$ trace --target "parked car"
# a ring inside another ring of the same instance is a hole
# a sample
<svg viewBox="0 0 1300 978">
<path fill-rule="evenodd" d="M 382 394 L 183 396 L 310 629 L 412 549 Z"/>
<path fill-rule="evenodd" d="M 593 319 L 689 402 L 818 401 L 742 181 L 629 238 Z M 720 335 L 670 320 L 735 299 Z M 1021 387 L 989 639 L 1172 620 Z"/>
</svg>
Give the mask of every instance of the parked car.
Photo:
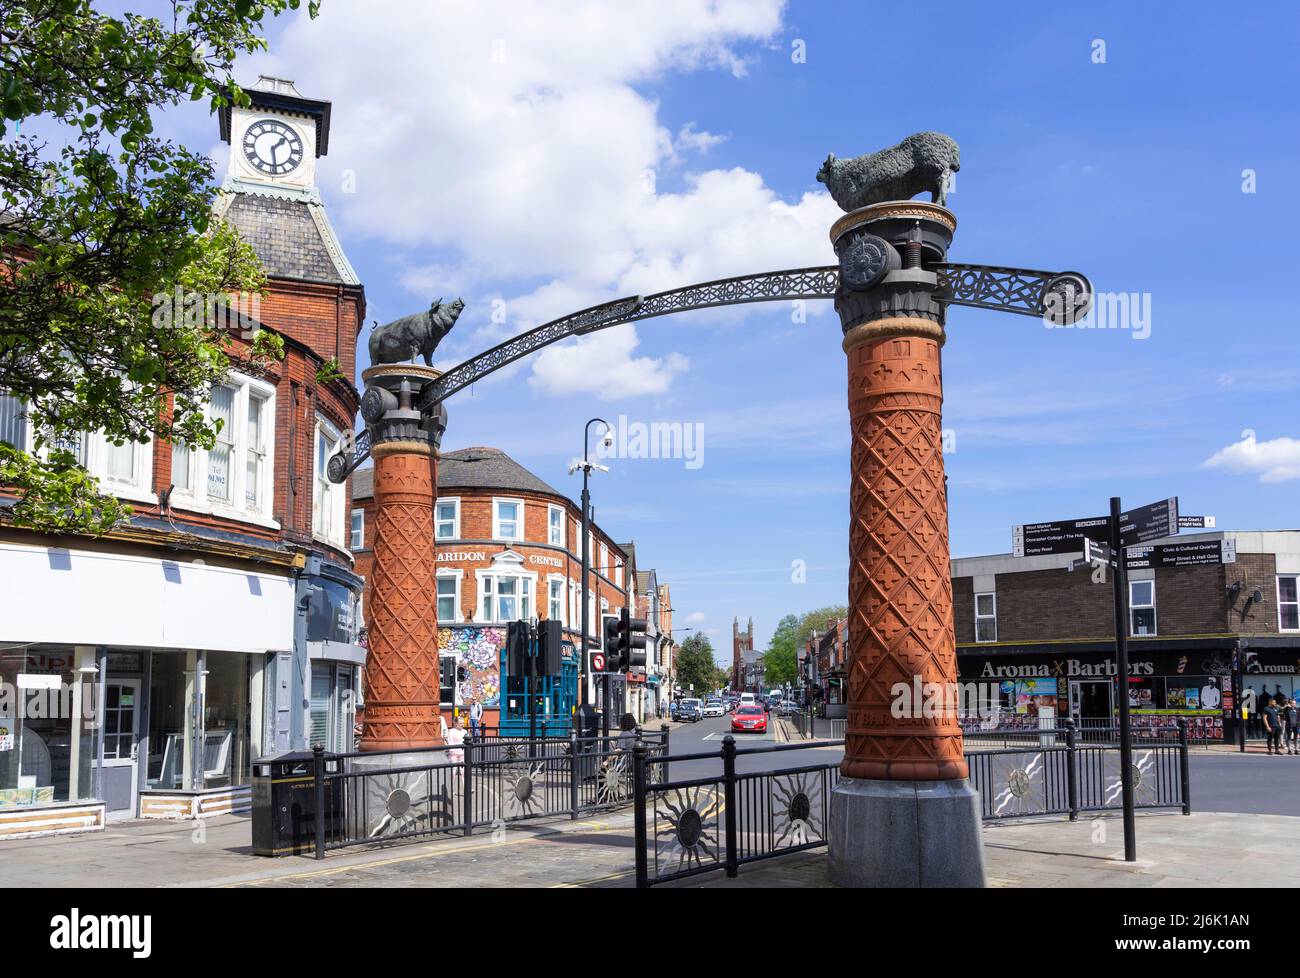
<svg viewBox="0 0 1300 978">
<path fill-rule="evenodd" d="M 697 699 L 682 699 L 679 704 L 677 714 L 677 719 L 683 722 L 695 722 L 703 719 L 703 713 L 701 701 Z"/>
<path fill-rule="evenodd" d="M 738 707 L 731 719 L 731 732 L 754 732 L 765 733 L 767 729 L 767 715 L 763 707 L 756 704 L 749 704 Z"/>
<path fill-rule="evenodd" d="M 778 711 L 780 716 L 789 716 L 794 714 L 800 712 L 800 707 L 792 700 L 783 700 Z"/>
<path fill-rule="evenodd" d="M 725 715 L 726 711 L 725 707 L 722 701 L 717 699 L 709 699 L 704 705 L 702 712 L 703 717 L 720 717 Z"/>
</svg>

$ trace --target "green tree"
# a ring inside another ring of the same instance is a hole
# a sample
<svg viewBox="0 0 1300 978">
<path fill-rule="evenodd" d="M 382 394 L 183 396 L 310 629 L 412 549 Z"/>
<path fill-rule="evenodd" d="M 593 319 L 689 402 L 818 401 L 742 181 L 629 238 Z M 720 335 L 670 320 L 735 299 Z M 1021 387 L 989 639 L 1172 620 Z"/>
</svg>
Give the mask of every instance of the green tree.
<svg viewBox="0 0 1300 978">
<path fill-rule="evenodd" d="M 689 636 L 680 644 L 677 655 L 677 674 L 679 687 L 683 689 L 693 688 L 695 695 L 701 696 L 715 689 L 720 685 L 719 676 L 722 672 L 715 661 L 713 648 L 707 636 L 697 633 Z"/>
<path fill-rule="evenodd" d="M 262 20 L 299 7 L 303 0 L 171 0 L 163 17 L 102 12 L 92 0 L 0 0 L 0 379 L 0 391 L 20 399 L 36 433 L 32 445 L 0 444 L 0 484 L 19 491 L 13 521 L 45 531 L 104 532 L 127 517 L 130 510 L 102 494 L 70 450 L 85 432 L 101 431 L 112 444 L 147 441 L 151 436 L 210 448 L 218 428 L 202 410 L 212 386 L 230 366 L 231 332 L 196 313 L 193 298 L 261 291 L 265 280 L 255 254 L 229 227 L 209 219 L 216 189 L 211 161 L 153 134 L 154 112 L 185 100 L 249 104 L 232 76 L 237 55 L 265 47 Z M 159 299 L 178 294 L 187 298 L 184 315 Z M 22 128 L 28 120 L 48 134 L 49 142 Z M 318 1 L 305 3 L 314 18 Z"/>
<path fill-rule="evenodd" d="M 843 605 L 834 605 L 812 610 L 799 616 L 798 623 L 794 633 L 795 643 L 796 648 L 803 648 L 813 631 L 824 632 L 827 627 L 827 622 L 832 619 L 839 619 L 847 617 L 848 609 Z"/>
<path fill-rule="evenodd" d="M 769 688 L 781 687 L 788 682 L 793 683 L 797 675 L 797 661 L 796 654 L 798 646 L 796 636 L 800 620 L 794 615 L 787 615 L 780 620 L 764 655 L 765 681 Z"/>
</svg>

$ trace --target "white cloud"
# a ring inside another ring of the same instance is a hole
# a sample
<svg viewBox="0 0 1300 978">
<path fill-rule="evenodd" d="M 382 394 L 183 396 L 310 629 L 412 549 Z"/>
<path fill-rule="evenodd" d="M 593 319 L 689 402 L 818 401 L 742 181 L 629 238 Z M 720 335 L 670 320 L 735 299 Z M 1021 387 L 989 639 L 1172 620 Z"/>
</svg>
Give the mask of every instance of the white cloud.
<svg viewBox="0 0 1300 978">
<path fill-rule="evenodd" d="M 670 353 L 661 358 L 636 357 L 632 355 L 639 342 L 634 327 L 620 326 L 546 348 L 537 356 L 529 382 L 534 388 L 555 394 L 584 393 L 608 401 L 634 396 L 665 393 L 674 377 L 688 369 L 689 360 L 679 353 Z"/>
<path fill-rule="evenodd" d="M 367 236 L 397 248 L 404 285 L 421 296 L 468 291 L 467 325 L 487 320 L 473 300 L 522 286 L 531 291 L 511 298 L 510 334 L 618 294 L 655 291 L 724 276 L 828 261 L 826 230 L 839 212 L 824 192 L 809 193 L 794 203 L 782 201 L 756 173 L 738 167 L 684 175 L 685 189 L 661 193 L 664 177 L 686 152 L 705 153 L 723 139 L 685 120 L 663 121 L 658 101 L 641 91 L 665 73 L 721 69 L 743 77 L 748 50 L 771 41 L 781 27 L 782 0 L 625 0 L 617 5 L 599 2 L 409 4 L 391 0 L 329 5 L 315 22 L 300 16 L 288 26 L 270 55 L 251 60 L 249 70 L 295 75 L 300 92 L 334 100 L 330 155 L 320 161 L 319 182 L 346 242 Z M 588 354 L 624 355 L 612 370 L 626 375 L 636 362 L 640 386 L 658 393 L 685 367 L 684 357 L 631 358 L 636 333 L 630 338 L 584 343 Z M 543 390 L 569 354 L 537 360 Z M 334 193 L 344 169 L 355 173 L 355 193 Z"/>
<path fill-rule="evenodd" d="M 1284 437 L 1280 437 L 1265 441 L 1257 441 L 1254 430 L 1246 429 L 1242 434 L 1241 440 L 1222 448 L 1203 464 L 1207 468 L 1220 468 L 1237 473 L 1258 474 L 1261 482 L 1276 483 L 1300 479 L 1300 440 Z"/>
<path fill-rule="evenodd" d="M 707 617 L 705 613 L 698 611 L 685 616 L 684 622 L 691 625 L 701 624 L 706 621 Z"/>
</svg>

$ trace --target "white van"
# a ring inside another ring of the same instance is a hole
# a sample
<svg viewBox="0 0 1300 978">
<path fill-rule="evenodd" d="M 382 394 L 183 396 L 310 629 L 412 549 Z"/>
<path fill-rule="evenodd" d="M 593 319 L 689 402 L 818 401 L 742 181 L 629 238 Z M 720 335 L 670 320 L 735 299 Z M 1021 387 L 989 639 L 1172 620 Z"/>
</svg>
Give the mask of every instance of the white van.
<svg viewBox="0 0 1300 978">
<path fill-rule="evenodd" d="M 756 705 L 756 696 L 752 693 L 741 693 L 739 703 L 741 706 Z"/>
</svg>

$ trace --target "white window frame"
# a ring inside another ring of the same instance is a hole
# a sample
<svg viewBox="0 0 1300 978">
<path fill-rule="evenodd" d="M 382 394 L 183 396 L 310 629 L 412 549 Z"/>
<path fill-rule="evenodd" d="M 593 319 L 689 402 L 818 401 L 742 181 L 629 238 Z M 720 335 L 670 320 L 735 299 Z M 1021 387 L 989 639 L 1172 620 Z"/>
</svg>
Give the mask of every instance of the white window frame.
<svg viewBox="0 0 1300 978">
<path fill-rule="evenodd" d="M 347 500 L 345 483 L 332 483 L 325 474 L 318 471 L 318 456 L 320 439 L 323 433 L 330 447 L 325 454 L 329 457 L 336 453 L 341 443 L 341 431 L 326 418 L 318 413 L 312 436 L 312 528 L 313 538 L 342 549 L 346 549 L 347 535 L 344 517 Z M 322 490 L 324 498 L 318 506 L 317 492 Z M 326 507 L 330 508 L 328 514 L 321 511 Z"/>
<path fill-rule="evenodd" d="M 494 540 L 513 543 L 525 541 L 525 502 L 522 498 L 512 497 L 492 497 L 492 532 Z M 514 504 L 518 506 L 516 522 L 517 535 L 511 536 L 504 536 L 501 531 L 499 505 L 504 504 Z"/>
<path fill-rule="evenodd" d="M 207 493 L 209 454 L 198 446 L 189 451 L 189 490 L 177 486 L 172 492 L 171 503 L 174 508 L 277 528 L 280 524 L 273 517 L 275 453 L 276 393 L 274 385 L 233 371 L 221 385 L 236 388 L 231 414 L 235 421 L 232 443 L 231 466 L 231 501 L 212 499 Z M 259 505 L 251 509 L 246 506 L 247 456 L 247 422 L 250 397 L 262 401 L 262 461 L 257 490 Z M 175 471 L 172 472 L 172 485 L 176 484 Z M 176 458 L 173 445 L 173 467 Z"/>
<path fill-rule="evenodd" d="M 441 542 L 459 539 L 461 534 L 461 497 L 440 497 L 435 500 L 434 508 L 435 534 L 435 540 Z M 454 509 L 454 514 L 452 518 L 452 532 L 450 536 L 444 536 L 439 533 L 439 526 L 447 520 L 440 519 L 438 515 L 438 507 L 451 503 Z"/>
<path fill-rule="evenodd" d="M 548 618 L 557 619 L 561 622 L 562 627 L 567 625 L 566 614 L 567 597 L 566 592 L 566 579 L 563 575 L 553 574 L 548 574 L 546 579 L 547 585 L 547 612 Z M 553 589 L 558 585 L 560 590 L 558 596 L 554 594 Z M 558 601 L 558 615 L 555 611 L 555 606 Z"/>
<path fill-rule="evenodd" d="M 496 579 L 513 579 L 527 585 L 529 605 L 525 610 L 523 603 L 525 596 L 522 585 L 516 594 L 516 610 L 521 612 L 520 618 L 527 619 L 535 615 L 537 596 L 537 573 L 498 567 L 475 570 L 477 587 L 476 600 L 476 621 L 487 624 L 504 624 L 513 619 L 500 619 L 496 616 L 498 595 L 495 583 Z M 488 595 L 488 579 L 493 581 L 491 589 L 491 602 L 485 610 L 484 602 Z"/>
<path fill-rule="evenodd" d="M 350 513 L 349 538 L 349 549 L 354 552 L 365 549 L 365 508 L 353 507 Z"/>
<path fill-rule="evenodd" d="M 154 441 L 152 437 L 145 443 L 132 442 L 127 444 L 132 453 L 133 478 L 129 480 L 116 479 L 109 474 L 107 461 L 110 444 L 102 432 L 82 433 L 76 454 L 88 473 L 99 480 L 101 492 L 124 500 L 156 505 L 158 500 L 153 490 L 154 476 L 153 469 Z M 13 395 L 4 395 L 15 403 L 23 414 L 17 423 L 23 428 L 23 445 L 17 447 L 26 452 L 34 452 L 36 431 L 30 416 L 26 414 L 26 404 Z"/>
<path fill-rule="evenodd" d="M 992 643 L 997 641 L 997 604 L 995 591 L 975 592 L 973 606 L 975 641 L 979 643 Z M 991 615 L 981 615 L 979 608 L 981 597 L 987 597 L 992 598 L 993 610 Z M 993 638 L 980 638 L 980 622 L 991 622 L 993 629 Z"/>
<path fill-rule="evenodd" d="M 568 627 L 573 630 L 580 630 L 580 588 L 578 582 L 568 579 Z"/>
<path fill-rule="evenodd" d="M 548 543 L 552 545 L 567 549 L 566 530 L 567 521 L 564 507 L 548 503 L 547 517 L 548 521 L 547 525 Z M 553 525 L 558 515 L 558 527 Z"/>
<path fill-rule="evenodd" d="M 600 561 L 599 565 L 600 570 L 600 574 L 608 580 L 611 576 L 611 571 L 609 565 L 609 549 L 606 543 L 602 542 L 600 545 Z"/>
<path fill-rule="evenodd" d="M 1129 617 L 1129 637 L 1145 638 L 1158 636 L 1158 617 L 1156 587 L 1156 582 L 1154 578 L 1134 580 L 1128 581 L 1129 591 L 1128 597 Z M 1151 609 L 1152 615 L 1152 631 L 1140 634 L 1134 631 L 1134 611 Z M 1136 605 L 1133 600 L 1133 590 L 1135 585 L 1145 585 L 1150 584 L 1151 592 L 1151 600 L 1149 604 Z"/>
<path fill-rule="evenodd" d="M 435 614 L 439 623 L 462 623 L 464 620 L 462 608 L 462 589 L 463 569 L 439 569 L 435 574 Z M 446 619 L 442 617 L 438 605 L 443 596 L 438 593 L 436 584 L 444 580 L 453 580 L 455 585 L 454 602 L 454 613 L 452 618 Z"/>
<path fill-rule="evenodd" d="M 1300 632 L 1300 574 L 1278 574 L 1275 582 L 1278 611 L 1278 628 L 1280 632 Z M 1296 609 L 1298 627 L 1294 628 L 1283 627 L 1283 617 L 1282 613 L 1284 605 L 1281 593 L 1281 581 L 1284 577 L 1295 582 L 1297 596 L 1298 600 L 1294 602 L 1288 601 L 1285 605 Z"/>
<path fill-rule="evenodd" d="M 614 582 L 617 587 L 623 589 L 623 559 L 615 554 L 614 563 Z"/>
</svg>

